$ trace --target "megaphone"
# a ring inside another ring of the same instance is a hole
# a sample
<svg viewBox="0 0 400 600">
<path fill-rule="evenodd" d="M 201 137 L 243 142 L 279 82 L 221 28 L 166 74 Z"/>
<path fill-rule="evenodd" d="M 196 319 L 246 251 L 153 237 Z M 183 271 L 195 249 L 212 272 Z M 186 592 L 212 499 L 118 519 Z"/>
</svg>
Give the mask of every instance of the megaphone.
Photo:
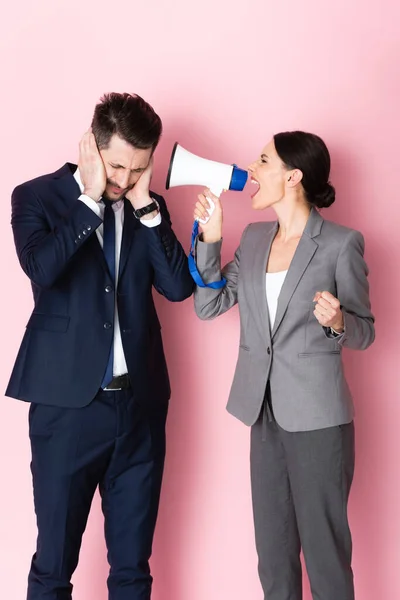
<svg viewBox="0 0 400 600">
<path fill-rule="evenodd" d="M 248 176 L 248 172 L 235 166 L 217 162 L 200 157 L 186 150 L 176 142 L 172 152 L 166 183 L 166 189 L 179 186 L 188 185 L 199 185 L 208 187 L 214 195 L 219 197 L 223 191 L 229 190 L 242 191 L 246 184 Z M 211 206 L 208 210 L 210 217 L 215 207 L 211 199 L 207 198 Z M 208 221 L 199 220 L 204 224 Z"/>
</svg>

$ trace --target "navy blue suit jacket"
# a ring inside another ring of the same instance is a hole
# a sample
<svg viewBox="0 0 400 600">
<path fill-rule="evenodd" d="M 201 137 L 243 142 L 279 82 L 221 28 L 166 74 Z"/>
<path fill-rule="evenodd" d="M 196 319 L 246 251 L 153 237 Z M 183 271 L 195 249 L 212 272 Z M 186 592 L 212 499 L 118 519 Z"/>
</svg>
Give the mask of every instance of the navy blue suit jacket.
<svg viewBox="0 0 400 600">
<path fill-rule="evenodd" d="M 110 293 L 111 280 L 96 231 L 102 220 L 79 199 L 80 189 L 73 176 L 76 166 L 67 164 L 55 173 L 40 177 L 17 187 L 12 194 L 12 224 L 16 248 L 21 267 L 31 280 L 34 299 L 34 309 L 29 321 L 5 395 L 26 401 L 65 407 L 82 407 L 90 403 L 98 391 L 105 371 L 113 336 L 114 293 Z M 171 227 L 170 217 L 163 198 L 152 193 L 159 203 L 162 215 L 162 224 L 150 229 L 135 218 L 131 204 L 125 200 L 117 300 L 123 347 L 134 394 L 142 403 L 167 403 L 170 395 L 169 379 L 164 355 L 159 322 L 153 302 L 152 287 L 171 301 L 182 301 L 192 294 L 194 285 L 188 269 L 187 258 Z"/>
</svg>

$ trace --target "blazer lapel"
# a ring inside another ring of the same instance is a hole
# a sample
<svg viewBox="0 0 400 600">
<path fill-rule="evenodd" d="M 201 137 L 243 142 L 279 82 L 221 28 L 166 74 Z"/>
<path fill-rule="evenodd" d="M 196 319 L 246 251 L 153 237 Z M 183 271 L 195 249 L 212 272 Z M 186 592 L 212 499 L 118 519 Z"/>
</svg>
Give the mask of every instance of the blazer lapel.
<svg viewBox="0 0 400 600">
<path fill-rule="evenodd" d="M 304 231 L 292 260 L 286 277 L 279 296 L 276 316 L 272 332 L 272 338 L 274 337 L 281 323 L 294 292 L 318 247 L 317 243 L 314 239 L 320 232 L 323 220 L 319 213 L 313 208 L 311 212 Z"/>
<path fill-rule="evenodd" d="M 118 279 L 120 280 L 126 265 L 135 231 L 140 227 L 139 220 L 135 217 L 133 212 L 133 208 L 130 202 L 126 198 L 124 201 L 124 221 L 121 245 L 120 261 L 119 268 L 119 274 Z"/>
<path fill-rule="evenodd" d="M 264 331 L 266 335 L 266 342 L 267 348 L 270 344 L 271 329 L 270 324 L 266 293 L 266 271 L 272 244 L 278 229 L 278 223 L 271 223 L 269 228 L 266 232 L 265 228 L 259 229 L 259 235 L 254 238 L 253 253 L 253 266 L 252 271 L 253 275 L 252 279 L 253 285 L 254 301 L 259 317 L 259 326 L 260 330 Z"/>
</svg>

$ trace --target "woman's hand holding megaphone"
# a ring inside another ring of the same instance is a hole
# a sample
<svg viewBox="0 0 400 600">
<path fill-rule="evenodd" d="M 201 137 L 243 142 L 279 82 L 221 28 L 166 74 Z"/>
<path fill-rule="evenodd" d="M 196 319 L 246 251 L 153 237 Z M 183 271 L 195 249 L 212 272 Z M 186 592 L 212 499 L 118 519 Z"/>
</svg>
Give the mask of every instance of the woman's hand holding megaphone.
<svg viewBox="0 0 400 600">
<path fill-rule="evenodd" d="M 198 200 L 195 207 L 194 214 L 194 219 L 200 222 L 203 234 L 202 241 L 208 243 L 213 243 L 221 240 L 222 234 L 223 211 L 220 199 L 207 188 L 202 194 L 198 195 Z"/>
</svg>

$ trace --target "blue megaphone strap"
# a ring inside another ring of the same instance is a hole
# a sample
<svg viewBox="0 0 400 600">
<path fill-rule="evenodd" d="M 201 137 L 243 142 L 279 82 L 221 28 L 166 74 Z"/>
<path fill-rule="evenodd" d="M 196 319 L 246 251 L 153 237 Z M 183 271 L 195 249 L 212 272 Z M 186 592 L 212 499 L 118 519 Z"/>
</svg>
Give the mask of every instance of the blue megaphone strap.
<svg viewBox="0 0 400 600">
<path fill-rule="evenodd" d="M 214 289 L 219 289 L 225 286 L 227 280 L 223 277 L 220 281 L 214 282 L 208 284 L 204 283 L 199 272 L 198 271 L 196 263 L 194 254 L 195 250 L 195 241 L 198 236 L 199 232 L 199 226 L 198 221 L 194 221 L 192 232 L 191 246 L 188 258 L 189 270 L 191 275 L 197 286 L 202 287 L 208 287 Z"/>
</svg>

